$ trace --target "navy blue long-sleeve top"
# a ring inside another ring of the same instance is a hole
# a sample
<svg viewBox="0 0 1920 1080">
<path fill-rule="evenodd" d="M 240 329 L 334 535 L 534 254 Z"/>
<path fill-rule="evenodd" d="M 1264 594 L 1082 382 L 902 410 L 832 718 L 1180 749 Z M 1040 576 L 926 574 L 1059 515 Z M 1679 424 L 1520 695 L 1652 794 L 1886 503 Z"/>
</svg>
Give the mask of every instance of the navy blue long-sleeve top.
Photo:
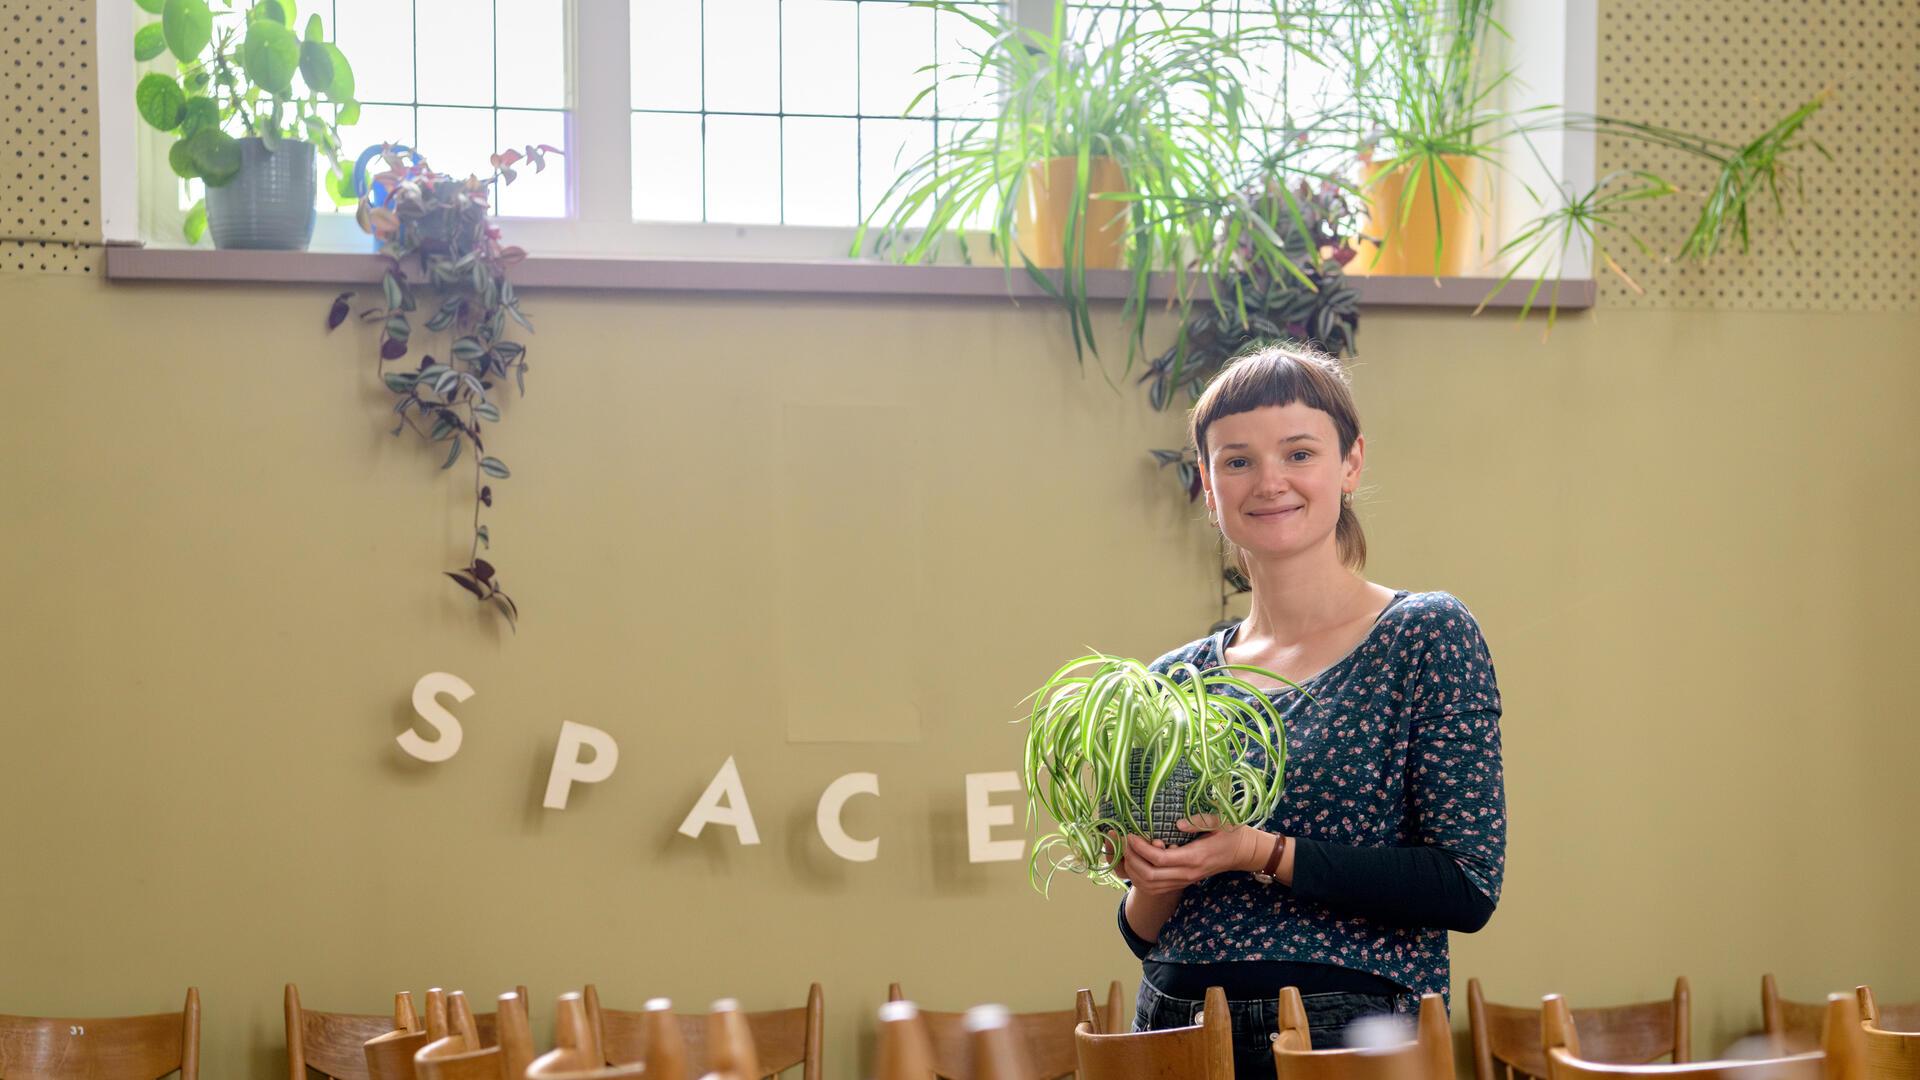
<svg viewBox="0 0 1920 1080">
<path fill-rule="evenodd" d="M 1461 601 L 1444 592 L 1399 593 L 1364 641 L 1344 658 L 1304 683 L 1312 698 L 1281 687 L 1265 693 L 1286 721 L 1288 754 L 1284 793 L 1263 828 L 1296 838 L 1293 885 L 1263 885 L 1244 872 L 1218 874 L 1188 887 L 1154 943 L 1142 941 L 1121 920 L 1123 933 L 1149 970 L 1245 961 L 1353 976 L 1327 980 L 1329 987 L 1398 986 L 1411 999 L 1428 992 L 1447 994 L 1450 981 L 1447 932 L 1478 930 L 1497 905 L 1503 872 L 1506 823 L 1499 726 L 1501 704 L 1492 663 L 1478 625 Z M 1203 669 L 1220 665 L 1236 626 L 1170 651 L 1151 665 L 1162 673 L 1185 661 Z"/>
</svg>

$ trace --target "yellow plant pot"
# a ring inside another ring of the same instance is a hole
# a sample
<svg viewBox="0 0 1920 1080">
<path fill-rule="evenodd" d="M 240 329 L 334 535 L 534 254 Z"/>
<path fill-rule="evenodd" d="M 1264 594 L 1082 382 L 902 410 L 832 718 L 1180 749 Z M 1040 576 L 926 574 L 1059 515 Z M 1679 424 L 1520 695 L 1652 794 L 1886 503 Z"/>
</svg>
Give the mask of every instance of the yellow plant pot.
<svg viewBox="0 0 1920 1080">
<path fill-rule="evenodd" d="M 1016 239 L 1020 250 L 1036 267 L 1059 268 L 1065 265 L 1065 237 L 1072 210 L 1077 158 L 1057 157 L 1030 165 L 1016 202 Z M 1126 244 L 1128 203 L 1090 196 L 1127 191 L 1123 170 L 1115 160 L 1099 155 L 1090 159 L 1088 191 L 1081 242 L 1085 266 L 1090 269 L 1114 269 L 1122 266 Z"/>
<path fill-rule="evenodd" d="M 1416 163 L 1388 171 L 1383 164 L 1367 164 L 1363 174 L 1369 221 L 1363 232 L 1384 241 L 1380 245 L 1363 239 L 1355 244 L 1358 254 L 1345 268 L 1348 274 L 1431 276 L 1466 276 L 1475 272 L 1482 262 L 1479 214 L 1471 203 L 1440 177 L 1436 218 L 1433 181 L 1423 166 Z M 1478 159 L 1458 155 L 1443 155 L 1441 159 L 1468 192 L 1476 192 L 1479 179 Z M 1411 172 L 1415 193 L 1403 219 L 1401 203 Z M 1434 249 L 1437 235 L 1445 241 L 1437 264 Z"/>
</svg>

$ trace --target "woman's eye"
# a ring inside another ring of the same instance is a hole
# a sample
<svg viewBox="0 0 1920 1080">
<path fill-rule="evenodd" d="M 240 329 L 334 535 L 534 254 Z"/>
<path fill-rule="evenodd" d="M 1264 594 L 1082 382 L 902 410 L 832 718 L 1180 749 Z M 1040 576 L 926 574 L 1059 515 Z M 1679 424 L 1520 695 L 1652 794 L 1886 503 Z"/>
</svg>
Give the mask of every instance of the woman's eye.
<svg viewBox="0 0 1920 1080">
<path fill-rule="evenodd" d="M 1292 455 L 1292 459 L 1296 461 L 1303 461 L 1311 457 L 1311 451 L 1301 450 L 1296 452 Z"/>
<path fill-rule="evenodd" d="M 1247 459 L 1241 457 L 1237 457 L 1228 460 L 1226 463 L 1229 468 L 1236 468 L 1241 467 L 1246 463 Z"/>
</svg>

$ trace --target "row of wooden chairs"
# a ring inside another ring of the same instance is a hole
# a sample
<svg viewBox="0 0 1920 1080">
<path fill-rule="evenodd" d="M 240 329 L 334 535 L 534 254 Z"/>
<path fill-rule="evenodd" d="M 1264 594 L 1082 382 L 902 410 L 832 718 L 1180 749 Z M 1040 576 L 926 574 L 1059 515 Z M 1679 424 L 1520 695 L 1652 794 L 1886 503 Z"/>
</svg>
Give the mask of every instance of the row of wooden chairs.
<svg viewBox="0 0 1920 1080">
<path fill-rule="evenodd" d="M 1920 1080 L 1920 1032 L 1899 1032 L 1880 1027 L 1885 1014 L 1876 1007 L 1871 991 L 1863 985 L 1853 995 L 1833 994 L 1824 1008 L 1818 1047 L 1802 1053 L 1777 1052 L 1761 1059 L 1697 1063 L 1684 1060 L 1666 1064 L 1602 1061 L 1583 1051 L 1581 1012 L 1571 1009 L 1560 995 L 1547 995 L 1538 1014 L 1540 1072 L 1523 1074 L 1558 1080 Z M 1276 1080 L 1454 1080 L 1453 1042 L 1442 998 L 1431 993 L 1422 997 L 1415 1038 L 1395 1047 L 1314 1049 L 1301 996 L 1290 986 L 1279 995 L 1280 1027 L 1272 1046 Z M 1209 990 L 1200 1022 L 1190 1027 L 1144 1033 L 1104 1034 L 1083 1023 L 1075 1032 L 1080 1080 L 1143 1080 L 1150 1077 L 1182 1077 L 1191 1080 L 1232 1080 L 1232 1036 L 1224 992 Z M 920 1073 L 882 1074 L 878 1080 L 925 1080 Z M 1631 1055 L 1644 1051 L 1647 1036 L 1638 1033 Z M 1675 1048 L 1686 1057 L 1684 1037 Z"/>
<path fill-rule="evenodd" d="M 1664 1059 L 1677 1065 L 1692 1062 L 1690 984 L 1685 976 L 1677 978 L 1671 999 L 1572 1010 L 1571 1018 L 1590 1059 L 1615 1064 L 1648 1064 Z M 1467 982 L 1469 1027 L 1476 1080 L 1514 1080 L 1549 1076 L 1543 1039 L 1544 1009 L 1487 1003 L 1478 978 Z M 1771 973 L 1761 979 L 1761 1045 L 1776 1058 L 1820 1049 L 1829 1006 L 1783 999 Z M 1877 1029 L 1895 1032 L 1920 1032 L 1920 1002 L 1875 1008 L 1870 988 L 1862 987 L 1857 991 L 1860 1007 Z"/>
<path fill-rule="evenodd" d="M 428 1076 L 433 1080 L 502 1076 L 517 1080 L 533 1062 L 526 1017 L 527 988 L 501 996 L 497 1013 L 473 1013 L 464 995 L 428 991 L 425 1023 L 414 1013 L 410 994 L 398 995 L 392 1016 L 322 1012 L 303 1008 L 296 986 L 288 984 L 285 1000 L 290 1080 Z M 1082 989 L 1074 1010 L 1049 1013 L 944 1013 L 897 1007 L 925 1037 L 931 1073 L 952 1080 L 971 1076 L 984 1039 L 1006 1041 L 1028 1076 L 1045 1080 L 1085 1069 L 1087 1047 L 1127 1047 L 1122 1056 L 1162 1040 L 1197 1055 L 1188 1065 L 1217 1055 L 1206 1034 L 1213 1016 L 1175 1038 L 1166 1032 L 1126 1034 L 1122 989 L 1115 981 L 1102 1008 Z M 190 988 L 182 1011 L 149 1016 L 78 1020 L 0 1016 L 0 1078 L 45 1071 L 49 1063 L 155 1077 L 178 1070 L 183 1080 L 197 1080 L 200 1006 L 197 990 Z M 1560 1049 L 1587 1064 L 1643 1065 L 1666 1057 L 1678 1066 L 1690 1063 L 1690 989 L 1682 977 L 1668 1001 L 1565 1011 Z M 660 1043 L 658 1026 L 671 1020 L 687 1067 L 697 1075 L 714 1072 L 713 1016 L 673 1014 L 663 1000 L 639 1012 L 605 1009 L 591 983 L 575 998 L 602 1067 L 638 1064 Z M 1553 1003 L 1538 1010 L 1487 1003 L 1477 979 L 1468 986 L 1469 1025 L 1477 1080 L 1553 1079 Z M 799 1066 L 804 1080 L 821 1080 L 822 990 L 814 983 L 804 1007 L 750 1014 L 729 1007 L 727 1023 L 750 1039 L 755 1080 Z M 1864 985 L 1853 998 L 1875 1080 L 1920 1080 L 1920 1003 L 1880 1006 Z M 1769 1051 L 1778 1059 L 1831 1052 L 1833 1007 L 1781 999 L 1771 975 L 1762 979 L 1762 1028 Z M 1303 1011 L 1299 1013 L 1300 1042 L 1276 1041 L 1277 1051 L 1309 1051 Z M 903 1004 L 904 993 L 898 983 L 889 988 L 890 1004 Z M 1430 1022 L 1423 1002 L 1422 1039 Z M 1282 995 L 1283 1020 L 1291 1006 Z"/>
<path fill-rule="evenodd" d="M 428 990 L 424 1023 L 415 1014 L 410 993 L 397 994 L 393 1017 L 319 1012 L 301 1006 L 297 988 L 289 983 L 285 996 L 290 1080 L 462 1080 L 523 1075 L 512 1071 L 530 1060 L 530 1038 L 525 1031 L 525 987 L 501 996 L 498 1014 L 473 1014 L 463 995 Z M 643 1063 L 670 1043 L 661 1035 L 665 1025 L 673 1027 L 669 1057 L 697 1077 L 721 1071 L 714 1017 L 724 1010 L 728 1029 L 744 1032 L 752 1055 L 746 1080 L 759 1080 L 799 1067 L 802 1080 L 821 1080 L 825 1014 L 822 988 L 812 984 L 805 1007 L 746 1013 L 729 1004 L 713 1014 L 675 1014 L 666 998 L 649 1001 L 641 1012 L 605 1008 L 593 983 L 559 1000 L 555 1042 L 571 1072 L 597 1061 L 611 1077 L 628 1075 L 617 1070 Z M 1074 1009 L 1011 1015 L 1009 1028 L 1025 1059 L 1039 1064 L 1041 1079 L 1068 1075 L 1075 1070 L 1073 1038 L 1075 1023 L 1091 1018 L 1104 1030 L 1120 1025 L 1126 1004 L 1120 982 L 1110 983 L 1105 1005 L 1096 1009 L 1089 992 L 1081 991 Z M 937 1075 L 951 1078 L 965 1077 L 968 1048 L 964 1013 L 920 1013 L 930 1039 Z M 586 1038 L 571 1027 L 571 1013 L 577 1006 Z M 889 1000 L 900 1001 L 905 994 L 898 982 L 889 986 Z M 746 1056 L 736 1048 L 726 1059 L 739 1064 Z"/>
</svg>

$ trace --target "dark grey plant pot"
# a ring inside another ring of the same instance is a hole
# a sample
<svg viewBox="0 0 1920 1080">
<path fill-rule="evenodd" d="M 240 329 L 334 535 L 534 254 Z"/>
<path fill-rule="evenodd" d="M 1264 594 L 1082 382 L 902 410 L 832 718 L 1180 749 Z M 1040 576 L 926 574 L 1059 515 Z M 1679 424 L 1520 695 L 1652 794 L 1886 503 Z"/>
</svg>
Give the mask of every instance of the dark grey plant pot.
<svg viewBox="0 0 1920 1080">
<path fill-rule="evenodd" d="M 1197 776 L 1192 769 L 1183 762 L 1175 765 L 1153 800 L 1152 811 L 1152 828 L 1146 838 L 1162 840 L 1170 847 L 1183 845 L 1191 839 L 1191 835 L 1179 831 L 1175 824 L 1185 815 L 1186 790 Z M 1129 789 L 1131 801 L 1137 812 L 1145 807 L 1146 794 L 1152 771 L 1151 764 L 1143 753 L 1136 751 L 1131 758 L 1129 768 Z M 1113 816 L 1111 804 L 1104 804 L 1101 809 L 1102 816 Z"/>
<path fill-rule="evenodd" d="M 311 241 L 316 221 L 316 186 L 315 147 L 309 142 L 282 141 L 277 151 L 270 151 L 258 136 L 238 140 L 242 164 L 235 178 L 225 185 L 206 188 L 208 227 L 216 249 L 306 250 Z"/>
</svg>

